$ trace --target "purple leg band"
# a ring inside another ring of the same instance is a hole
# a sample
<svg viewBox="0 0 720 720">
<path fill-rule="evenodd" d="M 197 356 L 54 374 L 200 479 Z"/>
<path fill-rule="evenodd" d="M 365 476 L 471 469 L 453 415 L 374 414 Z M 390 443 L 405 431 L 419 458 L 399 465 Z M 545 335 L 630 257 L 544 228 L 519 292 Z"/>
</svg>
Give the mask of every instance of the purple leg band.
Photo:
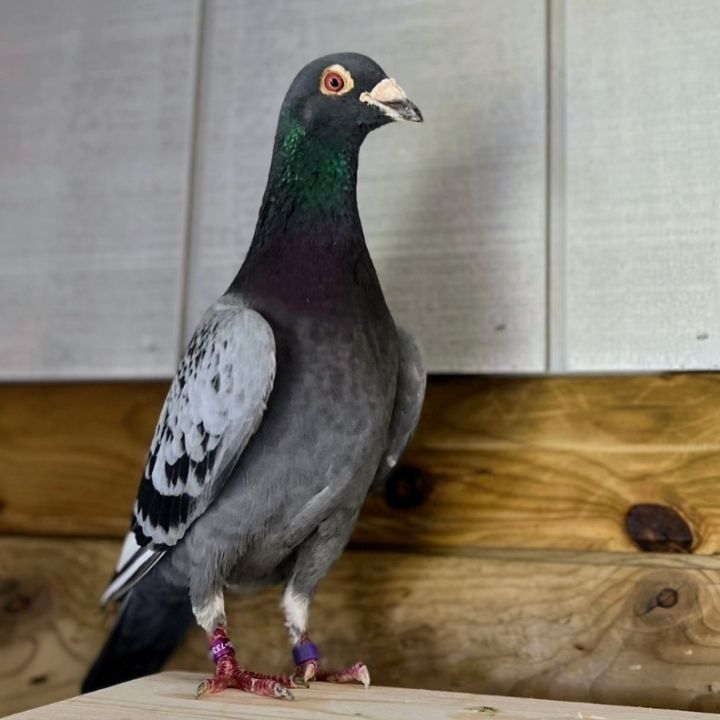
<svg viewBox="0 0 720 720">
<path fill-rule="evenodd" d="M 234 648 L 230 641 L 226 639 L 220 639 L 212 645 L 211 649 L 213 660 L 216 664 L 222 657 L 229 655 L 235 655 Z"/>
<path fill-rule="evenodd" d="M 319 660 L 320 654 L 317 647 L 311 642 L 304 642 L 294 646 L 292 650 L 293 659 L 296 665 L 300 665 L 311 660 Z"/>
</svg>

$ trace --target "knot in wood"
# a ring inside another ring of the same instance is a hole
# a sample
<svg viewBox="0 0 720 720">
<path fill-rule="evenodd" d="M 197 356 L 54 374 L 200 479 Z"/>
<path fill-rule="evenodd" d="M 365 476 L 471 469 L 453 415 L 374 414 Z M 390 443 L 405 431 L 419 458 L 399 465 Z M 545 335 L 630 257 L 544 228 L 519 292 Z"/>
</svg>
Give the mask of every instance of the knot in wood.
<svg viewBox="0 0 720 720">
<path fill-rule="evenodd" d="M 395 509 L 410 509 L 421 505 L 429 495 L 432 483 L 419 469 L 411 466 L 401 465 L 387 480 L 385 491 L 385 499 L 389 506 Z"/>
<path fill-rule="evenodd" d="M 18 593 L 19 594 L 14 595 L 7 599 L 3 606 L 3 611 L 9 614 L 14 614 L 22 612 L 30 608 L 32 604 L 31 599 L 26 595 Z"/>
<path fill-rule="evenodd" d="M 656 597 L 655 600 L 657 607 L 664 608 L 670 608 L 677 604 L 679 595 L 676 589 L 667 587 L 660 591 Z"/>
<path fill-rule="evenodd" d="M 674 509 L 664 505 L 647 503 L 631 506 L 626 515 L 626 529 L 630 537 L 640 549 L 651 552 L 688 553 L 692 552 L 694 544 L 693 534 L 686 520 Z"/>
</svg>

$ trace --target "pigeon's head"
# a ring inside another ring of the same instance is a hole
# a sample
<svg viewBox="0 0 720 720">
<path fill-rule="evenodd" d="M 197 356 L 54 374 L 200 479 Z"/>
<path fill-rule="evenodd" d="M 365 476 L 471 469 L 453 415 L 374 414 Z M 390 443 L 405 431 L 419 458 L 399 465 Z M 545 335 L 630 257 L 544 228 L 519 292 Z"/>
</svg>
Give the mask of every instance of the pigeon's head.
<svg viewBox="0 0 720 720">
<path fill-rule="evenodd" d="M 395 80 L 387 76 L 380 66 L 367 56 L 355 53 L 339 53 L 319 58 L 311 62 L 300 71 L 290 86 L 283 105 L 283 112 L 307 131 L 312 130 L 361 140 L 370 131 L 392 121 L 405 121 L 422 122 L 422 114 Z"/>
</svg>

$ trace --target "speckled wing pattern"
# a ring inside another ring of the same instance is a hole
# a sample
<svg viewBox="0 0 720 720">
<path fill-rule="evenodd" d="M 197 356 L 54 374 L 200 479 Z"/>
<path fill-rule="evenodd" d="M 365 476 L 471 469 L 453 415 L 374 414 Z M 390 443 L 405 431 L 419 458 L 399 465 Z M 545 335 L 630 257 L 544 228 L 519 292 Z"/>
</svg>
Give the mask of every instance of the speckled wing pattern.
<svg viewBox="0 0 720 720">
<path fill-rule="evenodd" d="M 165 400 L 150 448 L 133 513 L 132 530 L 126 539 L 116 572 L 103 597 L 104 602 L 119 598 L 156 564 L 165 552 L 182 538 L 189 526 L 204 512 L 220 490 L 261 421 L 275 376 L 275 340 L 270 326 L 257 312 L 244 306 L 239 299 L 226 297 L 209 309 L 193 335 Z"/>
<path fill-rule="evenodd" d="M 395 402 L 390 423 L 388 445 L 370 489 L 375 491 L 382 487 L 406 448 L 418 423 L 425 393 L 426 383 L 426 373 L 421 353 L 412 335 L 400 327 L 397 327 L 400 355 Z"/>
</svg>

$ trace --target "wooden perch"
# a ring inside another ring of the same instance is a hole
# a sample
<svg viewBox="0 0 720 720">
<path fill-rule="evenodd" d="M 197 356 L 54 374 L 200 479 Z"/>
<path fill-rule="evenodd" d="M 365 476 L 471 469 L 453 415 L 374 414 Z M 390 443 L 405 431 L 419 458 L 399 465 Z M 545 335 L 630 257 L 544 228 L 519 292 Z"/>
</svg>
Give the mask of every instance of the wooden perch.
<svg viewBox="0 0 720 720">
<path fill-rule="evenodd" d="M 316 683 L 308 690 L 296 690 L 294 702 L 271 700 L 233 691 L 197 700 L 193 698 L 194 689 L 203 676 L 191 673 L 168 672 L 8 717 L 6 720 L 142 720 L 159 712 L 176 720 L 196 720 L 225 718 L 309 720 L 341 718 L 363 718 L 367 720 L 458 720 L 464 718 L 491 718 L 499 720 L 703 720 L 704 714 L 692 712 L 642 709 L 626 707 L 420 690 L 374 687 L 367 690 L 357 686 Z"/>
</svg>

